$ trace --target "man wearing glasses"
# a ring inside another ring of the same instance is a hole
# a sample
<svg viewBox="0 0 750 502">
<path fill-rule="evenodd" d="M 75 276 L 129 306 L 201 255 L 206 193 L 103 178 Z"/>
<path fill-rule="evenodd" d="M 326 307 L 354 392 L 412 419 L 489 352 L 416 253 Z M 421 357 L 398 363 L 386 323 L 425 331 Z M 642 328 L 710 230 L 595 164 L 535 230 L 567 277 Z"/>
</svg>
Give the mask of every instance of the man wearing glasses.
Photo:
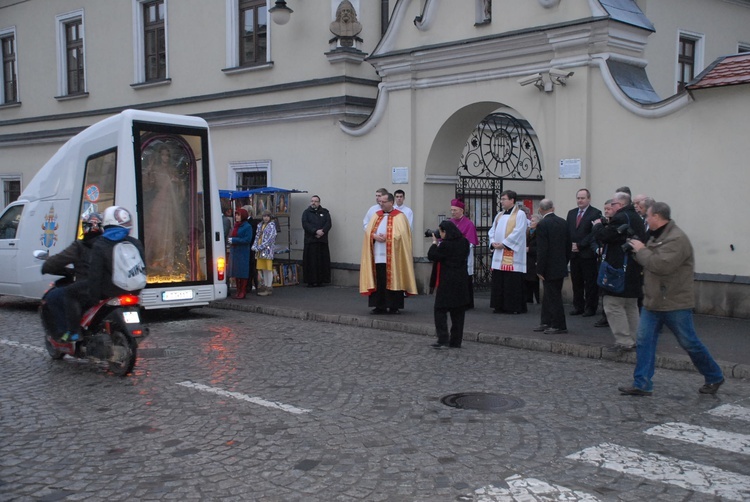
<svg viewBox="0 0 750 502">
<path fill-rule="evenodd" d="M 642 287 L 642 268 L 632 255 L 632 249 L 626 241 L 631 238 L 645 241 L 646 234 L 643 222 L 636 212 L 629 194 L 622 192 L 614 194 L 611 204 L 613 215 L 608 222 L 594 227 L 594 236 L 604 247 L 602 259 L 612 267 L 618 269 L 625 269 L 625 286 L 622 292 L 607 291 L 603 299 L 604 308 L 610 328 L 614 336 L 615 344 L 606 349 L 610 352 L 618 353 L 634 350 L 639 320 L 638 301 Z"/>
</svg>

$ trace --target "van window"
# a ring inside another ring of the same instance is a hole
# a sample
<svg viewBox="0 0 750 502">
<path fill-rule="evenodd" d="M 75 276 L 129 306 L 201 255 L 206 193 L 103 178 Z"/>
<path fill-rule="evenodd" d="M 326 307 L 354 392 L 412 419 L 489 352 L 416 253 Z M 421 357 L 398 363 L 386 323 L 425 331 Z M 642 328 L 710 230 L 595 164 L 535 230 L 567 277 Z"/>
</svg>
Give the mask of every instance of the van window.
<svg viewBox="0 0 750 502">
<path fill-rule="evenodd" d="M 9 208 L 0 218 L 0 239 L 15 239 L 16 237 L 18 228 L 22 217 L 23 205 L 17 205 Z"/>
<path fill-rule="evenodd" d="M 93 213 L 102 213 L 108 207 L 114 205 L 117 156 L 115 148 L 90 156 L 86 161 L 83 189 L 79 214 L 83 216 Z M 78 238 L 82 238 L 79 219 Z"/>
<path fill-rule="evenodd" d="M 154 125 L 144 124 L 138 128 L 140 167 L 140 191 L 142 212 L 139 212 L 141 237 L 145 249 L 148 284 L 180 283 L 206 281 L 208 277 L 207 265 L 211 258 L 207 253 L 207 239 L 210 235 L 210 223 L 205 219 L 207 201 L 204 197 L 208 178 L 207 133 L 204 129 L 190 134 L 186 129 L 162 127 L 156 130 Z"/>
</svg>

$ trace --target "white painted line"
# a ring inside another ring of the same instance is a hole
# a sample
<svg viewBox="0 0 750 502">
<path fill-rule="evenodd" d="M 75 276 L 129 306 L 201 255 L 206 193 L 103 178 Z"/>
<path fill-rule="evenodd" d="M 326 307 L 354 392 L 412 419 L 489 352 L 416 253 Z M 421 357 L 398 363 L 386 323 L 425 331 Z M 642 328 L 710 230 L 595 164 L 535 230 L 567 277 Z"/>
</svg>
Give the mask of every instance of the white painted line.
<svg viewBox="0 0 750 502">
<path fill-rule="evenodd" d="M 569 459 L 582 461 L 603 468 L 651 480 L 678 486 L 689 490 L 725 498 L 730 500 L 745 501 L 750 500 L 750 476 L 743 475 L 696 463 L 677 459 L 608 443 L 604 443 L 567 456 Z"/>
<path fill-rule="evenodd" d="M 743 434 L 728 432 L 715 429 L 696 426 L 684 423 L 672 422 L 653 427 L 645 431 L 646 434 L 657 436 L 719 449 L 741 454 L 750 455 L 750 436 Z"/>
<path fill-rule="evenodd" d="M 491 485 L 475 490 L 473 500 L 477 502 L 504 502 L 508 501 L 529 502 L 563 501 L 568 502 L 600 502 L 597 498 L 585 492 L 572 490 L 562 486 L 547 483 L 534 478 L 523 478 L 518 474 L 504 479 L 509 484 L 509 489 L 497 487 Z"/>
<path fill-rule="evenodd" d="M 295 414 L 302 414 L 311 412 L 312 410 L 305 409 L 277 402 L 269 401 L 258 397 L 254 397 L 243 394 L 237 392 L 233 392 L 188 381 L 177 383 L 178 385 L 194 389 L 240 400 L 263 406 L 280 410 Z"/>
<path fill-rule="evenodd" d="M 37 346 L 27 344 L 10 340 L 0 339 L 0 344 L 34 351 L 44 354 L 48 354 L 45 348 Z"/>
<path fill-rule="evenodd" d="M 707 413 L 717 416 L 748 421 L 750 421 L 750 408 L 729 404 L 725 404 L 711 410 Z"/>
</svg>

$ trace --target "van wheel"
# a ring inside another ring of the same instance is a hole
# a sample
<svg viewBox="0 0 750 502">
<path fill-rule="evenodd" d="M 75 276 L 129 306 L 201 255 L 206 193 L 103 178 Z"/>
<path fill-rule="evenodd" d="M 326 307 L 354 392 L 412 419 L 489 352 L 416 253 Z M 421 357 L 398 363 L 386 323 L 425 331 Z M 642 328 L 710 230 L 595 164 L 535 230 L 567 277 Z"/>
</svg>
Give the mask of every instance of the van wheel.
<svg viewBox="0 0 750 502">
<path fill-rule="evenodd" d="M 109 370 L 117 376 L 125 376 L 131 372 L 135 364 L 136 359 L 137 347 L 134 340 L 119 329 L 115 329 L 111 334 L 112 340 L 112 354 L 109 359 Z"/>
</svg>

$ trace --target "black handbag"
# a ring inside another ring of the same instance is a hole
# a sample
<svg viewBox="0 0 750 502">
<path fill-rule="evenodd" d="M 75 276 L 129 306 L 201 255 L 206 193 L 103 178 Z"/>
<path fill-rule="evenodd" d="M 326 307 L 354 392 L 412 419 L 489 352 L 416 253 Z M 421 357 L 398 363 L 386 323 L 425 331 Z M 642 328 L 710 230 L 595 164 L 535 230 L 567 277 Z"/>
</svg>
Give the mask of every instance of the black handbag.
<svg viewBox="0 0 750 502">
<path fill-rule="evenodd" d="M 604 252 L 602 257 L 602 261 L 600 265 L 596 284 L 606 292 L 619 294 L 624 292 L 625 288 L 625 283 L 628 255 L 625 255 L 622 269 L 612 267 L 606 260 L 607 246 L 605 246 Z"/>
</svg>

